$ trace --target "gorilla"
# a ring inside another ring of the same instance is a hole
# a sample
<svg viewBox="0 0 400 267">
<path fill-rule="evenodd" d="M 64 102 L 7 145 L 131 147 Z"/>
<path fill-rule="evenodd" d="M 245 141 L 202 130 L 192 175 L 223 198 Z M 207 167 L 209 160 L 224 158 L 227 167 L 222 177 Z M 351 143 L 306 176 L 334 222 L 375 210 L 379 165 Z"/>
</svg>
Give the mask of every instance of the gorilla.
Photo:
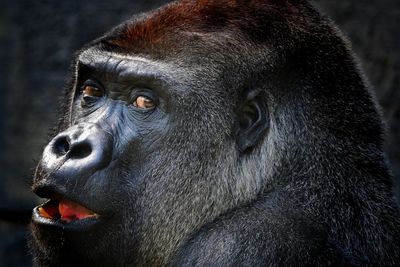
<svg viewBox="0 0 400 267">
<path fill-rule="evenodd" d="M 35 266 L 400 266 L 400 215 L 392 191 L 392 178 L 382 151 L 383 135 L 382 119 L 368 85 L 345 39 L 332 22 L 304 0 L 180 0 L 148 13 L 138 15 L 118 26 L 77 53 L 63 103 L 62 115 L 52 139 L 45 149 L 36 170 L 32 188 L 37 195 L 48 200 L 33 210 L 30 244 Z"/>
</svg>

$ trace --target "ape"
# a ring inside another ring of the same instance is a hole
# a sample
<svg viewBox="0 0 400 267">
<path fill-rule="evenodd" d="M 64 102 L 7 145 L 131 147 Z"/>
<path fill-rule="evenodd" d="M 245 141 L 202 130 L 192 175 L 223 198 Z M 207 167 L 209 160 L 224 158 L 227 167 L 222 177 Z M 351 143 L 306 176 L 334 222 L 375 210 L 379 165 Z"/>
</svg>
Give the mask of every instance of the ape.
<svg viewBox="0 0 400 267">
<path fill-rule="evenodd" d="M 35 174 L 32 191 L 48 201 L 33 210 L 31 247 L 35 266 L 242 266 L 400 266 L 400 216 L 391 191 L 391 179 L 382 151 L 382 132 L 381 119 L 371 95 L 347 44 L 332 23 L 303 0 L 181 0 L 126 22 L 82 49 L 75 58 L 71 82 L 66 94 L 64 111 L 55 136 L 45 149 Z"/>
</svg>

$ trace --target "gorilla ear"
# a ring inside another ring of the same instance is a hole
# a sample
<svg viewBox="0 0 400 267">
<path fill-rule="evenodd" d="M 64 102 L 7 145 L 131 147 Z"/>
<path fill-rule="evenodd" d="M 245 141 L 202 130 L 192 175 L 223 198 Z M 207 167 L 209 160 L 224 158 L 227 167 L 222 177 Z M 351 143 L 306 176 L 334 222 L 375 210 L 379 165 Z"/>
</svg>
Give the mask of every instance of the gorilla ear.
<svg viewBox="0 0 400 267">
<path fill-rule="evenodd" d="M 264 135 L 269 127 L 269 116 L 266 104 L 264 94 L 258 90 L 253 89 L 251 90 L 246 90 L 243 94 L 243 100 L 240 106 L 238 113 L 238 120 L 236 128 L 236 139 L 240 152 L 243 153 L 249 152 L 258 142 Z"/>
</svg>

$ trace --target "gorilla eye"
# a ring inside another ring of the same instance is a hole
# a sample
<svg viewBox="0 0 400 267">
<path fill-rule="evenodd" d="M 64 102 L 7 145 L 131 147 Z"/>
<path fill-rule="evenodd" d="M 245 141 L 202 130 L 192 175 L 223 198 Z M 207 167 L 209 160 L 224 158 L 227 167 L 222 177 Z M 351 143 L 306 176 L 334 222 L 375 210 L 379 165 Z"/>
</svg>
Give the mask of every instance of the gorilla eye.
<svg viewBox="0 0 400 267">
<path fill-rule="evenodd" d="M 92 85 L 84 85 L 82 90 L 82 94 L 84 99 L 90 97 L 102 97 L 103 95 L 103 91 L 97 87 Z"/>
<path fill-rule="evenodd" d="M 133 105 L 134 106 L 141 109 L 151 109 L 155 107 L 155 104 L 153 100 L 145 96 L 139 96 L 134 100 Z"/>
</svg>

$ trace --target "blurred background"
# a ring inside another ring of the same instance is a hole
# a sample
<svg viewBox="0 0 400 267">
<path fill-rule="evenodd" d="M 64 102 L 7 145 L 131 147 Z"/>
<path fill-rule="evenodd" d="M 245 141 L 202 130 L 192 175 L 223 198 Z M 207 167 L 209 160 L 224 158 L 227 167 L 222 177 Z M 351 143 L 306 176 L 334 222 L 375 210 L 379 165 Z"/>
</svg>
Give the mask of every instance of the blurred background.
<svg viewBox="0 0 400 267">
<path fill-rule="evenodd" d="M 40 0 L 33 1 L 15 0 L 1 0 L 0 5 L 0 266 L 31 266 L 31 260 L 26 244 L 27 228 L 32 208 L 38 201 L 30 191 L 30 183 L 36 162 L 40 157 L 43 146 L 47 143 L 50 130 L 56 122 L 58 101 L 74 52 L 84 44 L 136 13 L 151 9 L 169 1 L 129 0 L 90 0 L 82 1 L 76 0 L 62 1 Z M 400 0 L 319 0 L 314 2 L 319 9 L 333 18 L 353 43 L 354 50 L 361 61 L 363 67 L 373 86 L 388 126 L 386 150 L 396 181 L 400 182 L 400 17 Z M 400 190 L 395 189 L 398 196 Z"/>
</svg>

